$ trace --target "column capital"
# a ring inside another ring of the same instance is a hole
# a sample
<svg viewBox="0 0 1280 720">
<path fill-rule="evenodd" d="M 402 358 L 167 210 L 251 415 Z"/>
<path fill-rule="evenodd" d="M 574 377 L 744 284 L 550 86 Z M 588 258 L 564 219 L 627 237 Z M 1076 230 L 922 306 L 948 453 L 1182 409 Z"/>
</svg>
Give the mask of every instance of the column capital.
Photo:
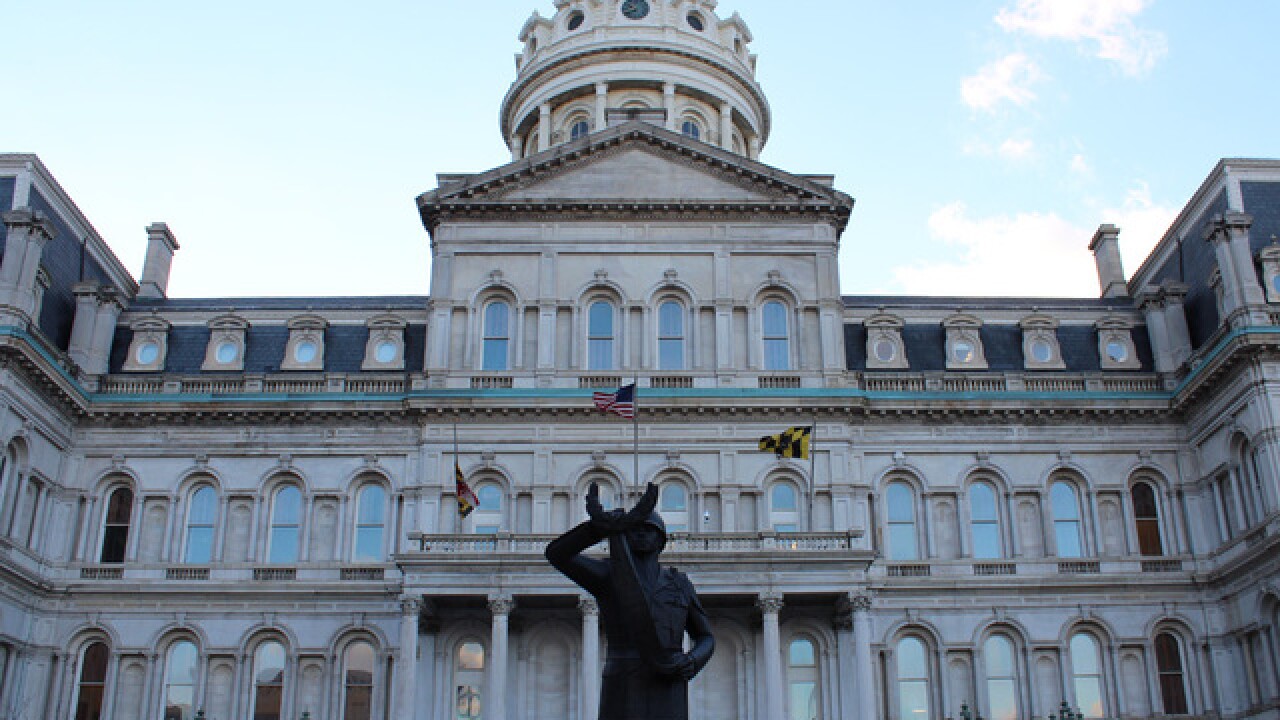
<svg viewBox="0 0 1280 720">
<path fill-rule="evenodd" d="M 578 608 L 583 615 L 599 615 L 599 607 L 597 602 L 594 597 L 588 596 L 580 596 L 578 599 Z"/>
<path fill-rule="evenodd" d="M 423 602 L 421 598 L 414 596 L 402 597 L 400 601 L 401 614 L 406 617 L 419 615 L 422 612 Z"/>
<path fill-rule="evenodd" d="M 56 235 L 56 229 L 52 222 L 42 212 L 26 207 L 21 207 L 0 215 L 6 227 L 11 231 L 25 230 L 33 236 L 38 237 L 46 241 L 53 239 Z"/>
<path fill-rule="evenodd" d="M 868 613 L 872 607 L 873 599 L 870 593 L 865 591 L 856 591 L 847 593 L 840 598 L 838 602 L 838 607 L 851 615 L 861 613 Z"/>
<path fill-rule="evenodd" d="M 515 607 L 515 601 L 511 595 L 490 595 L 488 598 L 488 608 L 493 615 L 498 616 L 510 615 Z"/>
<path fill-rule="evenodd" d="M 595 83 L 594 87 L 597 95 L 603 95 L 608 93 L 609 87 L 609 82 L 600 81 Z"/>
<path fill-rule="evenodd" d="M 784 604 L 784 599 L 782 594 L 775 591 L 766 591 L 758 595 L 756 601 L 756 606 L 763 614 L 778 614 L 781 610 Z"/>
<path fill-rule="evenodd" d="M 1235 211 L 1229 211 L 1224 213 L 1221 219 L 1222 224 L 1229 232 L 1247 232 L 1251 227 L 1253 221 L 1253 217 L 1247 213 Z"/>
</svg>

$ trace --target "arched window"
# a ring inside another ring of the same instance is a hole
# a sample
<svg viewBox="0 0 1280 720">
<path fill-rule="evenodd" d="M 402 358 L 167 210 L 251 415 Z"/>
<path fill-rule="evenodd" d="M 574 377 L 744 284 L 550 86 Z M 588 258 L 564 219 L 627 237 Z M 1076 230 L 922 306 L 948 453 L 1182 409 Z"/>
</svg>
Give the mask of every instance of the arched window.
<svg viewBox="0 0 1280 720">
<path fill-rule="evenodd" d="M 972 484 L 969 489 L 970 517 L 974 557 L 980 559 L 1003 558 L 1000 533 L 999 516 L 996 500 L 996 495 L 991 485 L 982 482 Z"/>
<path fill-rule="evenodd" d="M 1181 715 L 1189 713 L 1182 655 L 1179 642 L 1174 634 L 1162 631 L 1155 639 L 1155 654 L 1164 714 L 1169 715 Z"/>
<path fill-rule="evenodd" d="M 914 636 L 907 636 L 898 642 L 896 663 L 898 699 L 898 720 L 924 720 L 930 717 L 930 678 L 924 643 Z"/>
<path fill-rule="evenodd" d="M 778 300 L 766 301 L 762 309 L 762 333 L 764 352 L 764 369 L 771 371 L 784 371 L 790 369 L 790 347 L 787 312 L 786 306 Z"/>
<path fill-rule="evenodd" d="M 578 119 L 573 122 L 570 128 L 570 140 L 573 141 L 587 136 L 590 130 L 588 121 L 584 119 Z"/>
<path fill-rule="evenodd" d="M 685 354 L 684 309 L 678 301 L 668 300 L 660 303 L 658 315 L 658 332 L 659 370 L 682 370 L 686 367 Z"/>
<path fill-rule="evenodd" d="M 505 301 L 495 300 L 485 306 L 483 316 L 483 336 L 482 369 L 486 371 L 504 371 L 509 369 L 510 324 L 510 307 Z"/>
<path fill-rule="evenodd" d="M 472 516 L 475 532 L 481 534 L 493 534 L 499 532 L 502 526 L 503 512 L 502 502 L 503 496 L 502 488 L 492 482 L 478 485 L 475 491 L 478 499 L 478 505 Z"/>
<path fill-rule="evenodd" d="M 1090 633 L 1080 632 L 1071 637 L 1070 648 L 1071 675 L 1077 709 L 1087 718 L 1105 718 L 1103 698 L 1103 678 L 1101 658 L 1097 641 Z"/>
<path fill-rule="evenodd" d="M 275 492 L 272 505 L 270 530 L 268 541 L 268 563 L 292 563 L 298 561 L 301 530 L 301 493 L 295 485 L 283 485 Z"/>
<path fill-rule="evenodd" d="M 283 702 L 285 695 L 285 651 L 282 644 L 273 640 L 260 643 L 254 654 L 253 663 L 253 705 L 251 717 L 255 720 L 282 720 Z"/>
<path fill-rule="evenodd" d="M 381 485 L 370 483 L 361 488 L 358 496 L 355 534 L 352 561 L 357 562 L 381 562 L 385 557 L 384 544 L 386 509 L 386 493 Z"/>
<path fill-rule="evenodd" d="M 1080 509 L 1076 492 L 1073 486 L 1066 482 L 1059 481 L 1054 483 L 1051 489 L 1050 497 L 1058 556 L 1066 558 L 1075 558 L 1084 556 L 1081 528 Z"/>
<path fill-rule="evenodd" d="M 103 563 L 124 563 L 127 548 L 133 502 L 133 491 L 127 487 L 118 487 L 110 493 L 104 522 L 100 560 Z"/>
<path fill-rule="evenodd" d="M 371 643 L 358 641 L 348 645 L 343 654 L 343 675 L 344 679 L 343 696 L 343 712 L 340 720 L 371 720 L 374 685 L 375 654 Z"/>
<path fill-rule="evenodd" d="M 1145 481 L 1133 484 L 1131 491 L 1136 529 L 1140 553 L 1145 556 L 1158 556 L 1164 554 L 1156 495 L 1151 485 Z"/>
<path fill-rule="evenodd" d="M 1012 643 L 1004 635 L 993 635 L 987 639 L 983 649 L 986 673 L 988 708 L 987 719 L 992 720 L 1018 720 L 1018 694 L 1017 669 Z"/>
<path fill-rule="evenodd" d="M 6 502 L 6 493 L 11 484 L 11 477 L 16 467 L 16 456 L 11 446 L 0 458 L 0 502 Z"/>
<path fill-rule="evenodd" d="M 109 657 L 109 651 L 105 643 L 93 642 L 86 647 L 82 656 L 75 706 L 76 710 L 75 720 L 101 720 L 104 701 L 106 679 Z"/>
<path fill-rule="evenodd" d="M 916 523 L 914 491 L 906 484 L 901 482 L 889 483 L 886 493 L 886 500 L 888 523 L 888 554 L 890 560 L 919 560 L 918 541 Z"/>
<path fill-rule="evenodd" d="M 620 495 L 615 489 L 615 484 L 613 480 L 601 477 L 586 480 L 582 487 L 582 492 L 575 504 L 580 508 L 580 519 L 588 519 L 583 500 L 592 482 L 596 482 L 598 489 L 598 497 L 603 508 L 608 510 L 617 508 Z"/>
<path fill-rule="evenodd" d="M 682 122 L 681 131 L 683 135 L 695 140 L 701 140 L 701 129 L 699 123 L 691 118 L 687 118 Z"/>
<path fill-rule="evenodd" d="M 191 494 L 187 510 L 186 533 L 183 558 L 185 563 L 211 563 L 217 508 L 217 497 L 215 489 L 208 485 L 201 485 Z"/>
<path fill-rule="evenodd" d="M 1262 484 L 1262 480 L 1257 461 L 1257 453 L 1243 436 L 1237 436 L 1233 446 L 1234 465 L 1233 472 L 1238 478 L 1238 490 L 1244 510 L 1244 521 L 1246 526 L 1251 526 L 1266 516 L 1266 494 Z"/>
<path fill-rule="evenodd" d="M 469 641 L 459 645 L 455 660 L 454 685 L 454 720 L 481 720 L 483 716 L 484 678 L 485 672 L 485 650 L 479 642 Z"/>
<path fill-rule="evenodd" d="M 669 532 L 687 532 L 689 528 L 688 494 L 684 485 L 678 482 L 670 482 L 663 485 L 660 496 L 659 508 Z"/>
<path fill-rule="evenodd" d="M 164 689 L 164 720 L 193 720 L 194 710 L 198 654 L 195 644 L 189 641 L 183 640 L 171 644 L 165 662 Z"/>
<path fill-rule="evenodd" d="M 788 720 L 821 720 L 820 707 L 819 677 L 814 644 L 809 638 L 801 638 L 793 639 L 788 648 Z"/>
<path fill-rule="evenodd" d="M 588 370 L 608 370 L 614 368 L 614 306 L 609 302 L 602 299 L 591 303 L 588 310 Z"/>
<path fill-rule="evenodd" d="M 770 490 L 770 517 L 772 529 L 776 532 L 797 532 L 799 528 L 799 517 L 798 494 L 794 485 L 788 482 L 776 482 Z"/>
</svg>

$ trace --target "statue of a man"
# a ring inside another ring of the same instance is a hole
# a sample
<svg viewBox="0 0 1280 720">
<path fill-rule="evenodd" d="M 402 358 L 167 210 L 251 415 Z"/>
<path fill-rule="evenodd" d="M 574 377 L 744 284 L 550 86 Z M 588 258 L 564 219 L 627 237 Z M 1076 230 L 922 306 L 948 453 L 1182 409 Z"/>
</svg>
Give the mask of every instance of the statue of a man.
<svg viewBox="0 0 1280 720">
<path fill-rule="evenodd" d="M 600 504 L 598 487 L 593 483 L 585 500 L 589 519 L 548 544 L 545 557 L 561 572 L 595 597 L 599 606 L 607 642 L 607 657 L 602 679 L 599 720 L 688 720 L 688 682 L 707 664 L 715 648 L 710 623 L 689 579 L 677 569 L 661 567 L 657 559 L 666 543 L 666 527 L 660 515 L 653 511 L 659 490 L 651 483 L 641 501 L 629 513 L 621 510 L 604 511 Z M 611 552 L 608 560 L 585 557 L 581 552 L 607 538 Z M 688 653 L 682 649 L 686 632 L 693 643 Z"/>
</svg>

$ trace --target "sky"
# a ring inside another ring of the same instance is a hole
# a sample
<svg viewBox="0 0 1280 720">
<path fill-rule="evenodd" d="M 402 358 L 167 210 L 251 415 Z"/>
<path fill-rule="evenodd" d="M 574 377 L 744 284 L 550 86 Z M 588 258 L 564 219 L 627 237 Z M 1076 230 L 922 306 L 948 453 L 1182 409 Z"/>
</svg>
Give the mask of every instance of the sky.
<svg viewBox="0 0 1280 720">
<path fill-rule="evenodd" d="M 716 10 L 723 18 L 739 11 L 753 32 L 759 79 L 772 106 L 774 129 L 760 160 L 788 172 L 836 175 L 837 186 L 858 201 L 839 251 L 843 294 L 1097 296 L 1097 279 L 1088 245 L 1099 223 L 1118 224 L 1125 269 L 1131 274 L 1221 157 L 1280 157 L 1274 28 L 1280 25 L 1280 4 L 1271 0 L 922 0 L 918 2 L 722 0 Z M 181 244 L 171 276 L 170 297 L 428 294 L 431 248 L 413 202 L 443 172 L 480 172 L 510 161 L 498 129 L 498 104 L 514 76 L 518 30 L 533 11 L 552 15 L 551 0 L 421 0 L 225 2 L 0 0 L 7 35 L 0 50 L 7 109 L 0 116 L 0 152 L 36 152 L 136 278 L 140 274 L 148 223 L 167 221 Z"/>
</svg>

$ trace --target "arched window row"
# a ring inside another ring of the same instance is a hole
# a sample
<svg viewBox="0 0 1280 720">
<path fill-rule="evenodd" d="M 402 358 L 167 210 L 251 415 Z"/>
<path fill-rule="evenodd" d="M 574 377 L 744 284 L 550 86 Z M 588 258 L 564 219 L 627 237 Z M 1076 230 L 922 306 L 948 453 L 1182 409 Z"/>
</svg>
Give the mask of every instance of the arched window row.
<svg viewBox="0 0 1280 720">
<path fill-rule="evenodd" d="M 205 659 L 194 637 L 181 636 L 166 641 L 158 650 L 159 665 L 153 669 L 160 686 L 151 692 L 158 693 L 165 720 L 194 720 L 201 708 L 217 717 L 227 716 L 230 708 L 219 708 L 217 704 L 230 702 L 230 698 L 211 690 L 212 678 L 221 671 L 227 676 L 234 671 L 235 655 L 221 655 Z M 297 687 L 299 673 L 297 660 L 285 639 L 274 633 L 252 639 L 243 656 L 249 667 L 249 716 L 259 720 L 283 720 L 310 709 L 314 712 L 325 699 L 307 695 Z M 371 720 L 384 715 L 385 663 L 373 638 L 355 636 L 338 645 L 334 675 L 340 680 L 334 691 L 339 710 L 332 715 L 341 720 Z M 75 720 L 98 720 L 107 709 L 107 698 L 113 694 L 109 685 L 124 681 L 113 677 L 111 650 L 106 639 L 93 639 L 83 645 L 76 657 L 76 672 L 71 701 Z M 135 698 L 135 702 L 152 699 Z"/>
<path fill-rule="evenodd" d="M 878 516 L 882 525 L 876 539 L 891 562 L 966 557 L 979 561 L 1013 558 L 1020 547 L 1022 557 L 1054 557 L 1071 559 L 1109 555 L 1163 556 L 1177 551 L 1169 538 L 1174 528 L 1155 480 L 1144 476 L 1135 477 L 1126 494 L 1114 489 L 1093 493 L 1077 476 L 1053 474 L 1042 492 L 1023 490 L 1012 492 L 1003 489 L 1001 481 L 979 474 L 969 479 L 961 491 L 927 492 L 915 476 L 893 473 L 882 480 Z M 929 537 L 946 547 L 928 548 Z"/>
</svg>

